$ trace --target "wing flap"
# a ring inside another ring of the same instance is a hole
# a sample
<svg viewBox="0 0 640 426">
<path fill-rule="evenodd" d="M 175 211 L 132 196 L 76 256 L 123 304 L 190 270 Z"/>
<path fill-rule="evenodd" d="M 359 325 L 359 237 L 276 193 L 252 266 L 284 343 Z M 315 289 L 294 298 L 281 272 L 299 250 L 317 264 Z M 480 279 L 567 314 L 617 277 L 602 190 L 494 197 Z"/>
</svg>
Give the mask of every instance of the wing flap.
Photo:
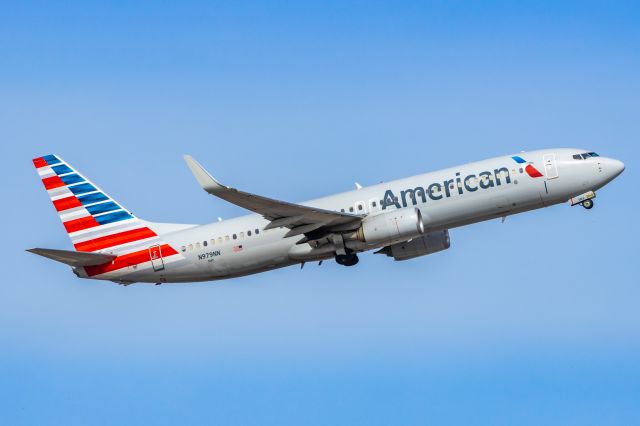
<svg viewBox="0 0 640 426">
<path fill-rule="evenodd" d="M 27 251 L 68 265 L 73 267 L 92 266 L 101 265 L 110 262 L 117 257 L 115 255 L 96 253 L 82 252 L 63 250 L 39 248 L 34 248 L 25 250 Z"/>
<path fill-rule="evenodd" d="M 321 223 L 312 223 L 310 224 L 304 225 L 293 228 L 285 234 L 285 238 L 300 235 L 309 233 L 325 226 Z"/>
</svg>

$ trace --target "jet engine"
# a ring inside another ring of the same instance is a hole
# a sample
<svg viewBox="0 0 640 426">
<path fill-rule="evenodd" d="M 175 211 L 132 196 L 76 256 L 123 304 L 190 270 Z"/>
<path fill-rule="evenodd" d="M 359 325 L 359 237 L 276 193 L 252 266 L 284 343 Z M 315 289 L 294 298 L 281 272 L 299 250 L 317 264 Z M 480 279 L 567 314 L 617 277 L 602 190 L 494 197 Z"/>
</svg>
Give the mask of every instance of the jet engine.
<svg viewBox="0 0 640 426">
<path fill-rule="evenodd" d="M 356 239 L 369 244 L 374 244 L 385 243 L 392 244 L 396 242 L 404 241 L 421 236 L 424 232 L 424 225 L 422 220 L 422 216 L 419 209 L 414 207 L 395 210 L 366 217 L 356 233 Z"/>
<path fill-rule="evenodd" d="M 448 249 L 450 246 L 450 238 L 447 230 L 428 233 L 421 237 L 412 239 L 412 240 L 387 246 L 375 253 L 385 254 L 397 261 L 407 260 L 422 256 L 431 254 Z"/>
</svg>

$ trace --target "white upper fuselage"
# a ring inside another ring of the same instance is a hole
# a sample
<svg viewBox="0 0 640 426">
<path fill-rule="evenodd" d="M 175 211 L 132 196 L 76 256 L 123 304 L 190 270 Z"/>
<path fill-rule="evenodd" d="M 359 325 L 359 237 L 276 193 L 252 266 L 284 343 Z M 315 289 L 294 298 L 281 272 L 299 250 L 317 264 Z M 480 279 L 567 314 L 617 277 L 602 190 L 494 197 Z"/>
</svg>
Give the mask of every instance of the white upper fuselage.
<svg viewBox="0 0 640 426">
<path fill-rule="evenodd" d="M 578 160 L 573 157 L 589 151 L 578 149 L 548 149 L 494 158 L 362 188 L 308 201 L 300 204 L 330 210 L 365 215 L 374 215 L 413 205 L 420 209 L 426 233 L 452 228 L 562 203 L 574 197 L 603 187 L 623 171 L 624 165 L 619 161 L 602 157 L 592 157 Z M 330 247 L 317 250 L 309 244 L 296 244 L 301 236 L 285 238 L 288 228 L 263 229 L 269 222 L 260 215 L 252 214 L 232 219 L 200 226 L 190 226 L 168 229 L 160 224 L 146 223 L 181 254 L 180 259 L 166 263 L 163 270 L 157 271 L 151 268 L 133 268 L 121 271 L 115 276 L 98 277 L 126 282 L 185 282 L 215 280 L 251 274 L 307 261 L 320 260 L 333 257 L 335 252 Z M 356 252 L 382 247 L 351 240 L 345 241 L 347 247 Z M 533 178 L 526 168 L 530 165 L 541 175 Z"/>
</svg>

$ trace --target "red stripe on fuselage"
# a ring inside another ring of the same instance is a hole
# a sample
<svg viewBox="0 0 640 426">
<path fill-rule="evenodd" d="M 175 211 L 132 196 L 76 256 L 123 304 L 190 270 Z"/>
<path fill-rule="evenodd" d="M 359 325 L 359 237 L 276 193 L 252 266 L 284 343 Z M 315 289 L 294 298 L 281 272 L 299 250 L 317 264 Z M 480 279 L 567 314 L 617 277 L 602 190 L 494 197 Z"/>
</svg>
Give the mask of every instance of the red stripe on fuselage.
<svg viewBox="0 0 640 426">
<path fill-rule="evenodd" d="M 39 158 L 35 158 L 32 160 L 34 165 L 36 168 L 40 168 L 46 166 L 47 166 L 47 164 L 45 160 L 41 157 L 37 157 Z"/>
<path fill-rule="evenodd" d="M 528 165 L 525 169 L 527 173 L 528 173 L 530 177 L 535 178 L 541 177 L 543 176 L 536 168 L 531 165 Z"/>
<path fill-rule="evenodd" d="M 97 238 L 92 240 L 80 242 L 74 245 L 77 251 L 85 251 L 90 252 L 131 242 L 153 237 L 157 236 L 157 234 L 148 228 L 144 227 L 113 234 Z"/>
<path fill-rule="evenodd" d="M 90 277 L 106 273 L 147 262 L 151 261 L 149 250 L 147 249 L 142 250 L 116 257 L 112 262 L 101 265 L 84 267 L 86 273 Z M 167 244 L 165 244 L 160 247 L 163 258 L 177 254 L 177 251 Z"/>
<path fill-rule="evenodd" d="M 58 212 L 66 210 L 73 208 L 82 206 L 81 202 L 74 196 L 70 196 L 62 199 L 54 200 L 53 201 L 54 206 Z"/>
<path fill-rule="evenodd" d="M 92 227 L 99 226 L 99 223 L 91 216 L 87 216 L 89 217 L 84 217 L 77 219 L 69 221 L 63 223 L 68 233 L 76 232 L 77 231 L 90 228 Z"/>
<path fill-rule="evenodd" d="M 42 181 L 44 185 L 46 190 L 48 190 L 60 187 L 65 186 L 64 182 L 57 176 L 54 176 L 42 179 Z"/>
</svg>

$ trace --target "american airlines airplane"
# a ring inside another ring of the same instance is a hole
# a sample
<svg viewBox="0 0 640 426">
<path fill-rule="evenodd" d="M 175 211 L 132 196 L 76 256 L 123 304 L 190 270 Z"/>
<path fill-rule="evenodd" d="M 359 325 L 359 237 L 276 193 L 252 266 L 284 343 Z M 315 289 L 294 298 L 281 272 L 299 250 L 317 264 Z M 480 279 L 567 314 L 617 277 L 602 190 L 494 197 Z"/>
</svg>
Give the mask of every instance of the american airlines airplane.
<svg viewBox="0 0 640 426">
<path fill-rule="evenodd" d="M 68 265 L 78 277 L 111 281 L 125 285 L 140 282 L 161 284 L 217 280 L 248 275 L 288 266 L 332 259 L 341 265 L 352 266 L 358 264 L 358 253 L 373 250 L 401 262 L 450 248 L 449 229 L 563 203 L 590 209 L 594 206 L 595 191 L 605 186 L 624 171 L 624 163 L 586 150 L 561 148 L 519 153 L 366 187 L 356 184 L 357 189 L 297 204 L 249 193 L 221 184 L 190 156 L 185 156 L 185 160 L 198 183 L 207 193 L 254 212 L 249 215 L 205 225 L 168 224 L 145 221 L 134 215 L 56 155 L 35 158 L 33 162 L 48 194 L 76 250 L 35 248 L 28 251 Z"/>
</svg>

